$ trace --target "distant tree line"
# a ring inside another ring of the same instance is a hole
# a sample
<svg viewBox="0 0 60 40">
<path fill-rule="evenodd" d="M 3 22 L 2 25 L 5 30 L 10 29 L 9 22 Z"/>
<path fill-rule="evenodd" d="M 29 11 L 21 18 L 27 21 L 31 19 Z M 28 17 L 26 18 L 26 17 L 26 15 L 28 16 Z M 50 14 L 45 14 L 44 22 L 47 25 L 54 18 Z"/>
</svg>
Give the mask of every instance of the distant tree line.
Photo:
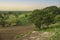
<svg viewBox="0 0 60 40">
<path fill-rule="evenodd" d="M 30 13 L 28 12 L 26 12 L 22 11 L 24 12 L 19 11 L 21 12 L 17 11 L 0 11 L 0 26 L 5 27 L 17 26 L 24 25 L 29 23 L 28 18 L 26 13 Z"/>
</svg>

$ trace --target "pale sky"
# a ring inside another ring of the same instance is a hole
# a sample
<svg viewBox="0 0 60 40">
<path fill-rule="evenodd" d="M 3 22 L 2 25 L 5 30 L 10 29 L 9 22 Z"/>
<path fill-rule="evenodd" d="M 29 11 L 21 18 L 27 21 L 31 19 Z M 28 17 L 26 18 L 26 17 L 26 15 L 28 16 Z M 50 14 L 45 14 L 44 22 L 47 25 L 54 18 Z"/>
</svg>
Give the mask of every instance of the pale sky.
<svg viewBox="0 0 60 40">
<path fill-rule="evenodd" d="M 0 0 L 0 10 L 4 10 L 7 11 L 5 10 L 10 11 L 12 10 L 13 11 L 27 11 L 31 10 L 44 8 L 48 6 L 60 6 L 60 0 Z"/>
</svg>

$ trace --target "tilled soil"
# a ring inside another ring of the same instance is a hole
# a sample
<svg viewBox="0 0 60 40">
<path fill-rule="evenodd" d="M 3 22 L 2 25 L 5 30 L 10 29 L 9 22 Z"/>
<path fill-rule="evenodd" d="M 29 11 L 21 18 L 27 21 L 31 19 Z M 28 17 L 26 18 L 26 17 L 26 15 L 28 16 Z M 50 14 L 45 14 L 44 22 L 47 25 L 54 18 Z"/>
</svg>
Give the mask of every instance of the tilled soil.
<svg viewBox="0 0 60 40">
<path fill-rule="evenodd" d="M 35 30 L 34 29 L 34 25 L 26 25 L 28 26 L 24 26 L 18 27 L 20 26 L 14 27 L 12 27 L 0 28 L 0 40 L 16 40 L 14 38 L 17 34 L 21 34 Z"/>
</svg>

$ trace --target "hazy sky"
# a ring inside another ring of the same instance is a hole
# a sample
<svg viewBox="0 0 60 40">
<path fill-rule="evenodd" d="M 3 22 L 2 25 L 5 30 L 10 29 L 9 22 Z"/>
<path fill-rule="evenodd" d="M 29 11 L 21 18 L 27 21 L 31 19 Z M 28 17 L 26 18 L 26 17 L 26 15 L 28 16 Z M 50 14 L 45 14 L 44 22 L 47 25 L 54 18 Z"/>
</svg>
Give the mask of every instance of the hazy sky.
<svg viewBox="0 0 60 40">
<path fill-rule="evenodd" d="M 19 10 L 29 10 L 40 9 L 45 7 L 54 5 L 55 6 L 60 6 L 60 0 L 0 0 L 0 10 L 9 10 L 7 11 L 12 10 L 16 10 L 14 11 Z"/>
</svg>

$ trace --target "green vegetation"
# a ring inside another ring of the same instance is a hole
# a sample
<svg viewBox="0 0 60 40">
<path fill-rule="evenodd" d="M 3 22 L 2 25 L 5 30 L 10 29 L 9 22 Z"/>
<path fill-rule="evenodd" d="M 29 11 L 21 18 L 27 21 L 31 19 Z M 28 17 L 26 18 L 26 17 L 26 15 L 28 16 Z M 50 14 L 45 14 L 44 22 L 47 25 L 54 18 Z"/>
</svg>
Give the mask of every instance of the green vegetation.
<svg viewBox="0 0 60 40">
<path fill-rule="evenodd" d="M 49 28 L 49 25 L 57 23 L 60 23 L 60 8 L 55 6 L 51 6 L 41 9 L 37 9 L 33 11 L 8 11 L 10 12 L 4 11 L 0 11 L 0 26 L 4 27 L 17 26 L 24 25 L 33 24 L 37 27 L 35 28 L 42 29 Z"/>
<path fill-rule="evenodd" d="M 40 29 L 47 28 L 49 28 L 47 27 L 51 24 L 55 24 L 57 22 L 55 21 L 60 21 L 59 19 L 60 17 L 60 11 L 58 7 L 54 6 L 49 6 L 51 7 L 47 7 L 43 9 L 39 10 L 34 10 L 31 15 L 31 18 L 30 18 L 32 22 L 33 23 L 34 23 L 36 27 Z"/>
<path fill-rule="evenodd" d="M 41 31 L 45 31 L 54 32 L 55 34 L 56 35 L 52 36 L 50 40 L 59 40 L 60 38 L 60 8 L 55 6 L 51 6 L 41 9 L 35 9 L 37 10 L 27 12 L 23 11 L 24 12 L 20 11 L 22 12 L 16 11 L 18 12 L 12 11 L 8 11 L 10 12 L 4 11 L 0 11 L 0 26 L 5 27 L 18 26 L 32 24 L 34 24 L 37 29 L 37 30 Z M 23 35 L 18 36 L 20 35 L 18 35 L 15 37 L 18 38 L 21 36 Z"/>
<path fill-rule="evenodd" d="M 37 29 L 35 30 L 38 30 L 42 32 L 43 31 L 44 32 L 48 31 L 49 32 L 55 33 L 56 34 L 49 39 L 50 40 L 60 40 L 60 8 L 55 6 L 49 6 L 51 7 L 47 7 L 45 8 L 40 10 L 38 9 L 33 11 L 31 15 L 30 20 L 36 27 Z"/>
<path fill-rule="evenodd" d="M 23 12 L 21 11 L 22 12 L 16 11 L 7 11 L 9 12 L 5 11 L 1 11 L 0 14 L 0 26 L 5 27 L 18 26 L 30 24 L 29 21 L 28 13 L 32 13 L 28 11 L 25 12 L 24 10 Z"/>
</svg>

